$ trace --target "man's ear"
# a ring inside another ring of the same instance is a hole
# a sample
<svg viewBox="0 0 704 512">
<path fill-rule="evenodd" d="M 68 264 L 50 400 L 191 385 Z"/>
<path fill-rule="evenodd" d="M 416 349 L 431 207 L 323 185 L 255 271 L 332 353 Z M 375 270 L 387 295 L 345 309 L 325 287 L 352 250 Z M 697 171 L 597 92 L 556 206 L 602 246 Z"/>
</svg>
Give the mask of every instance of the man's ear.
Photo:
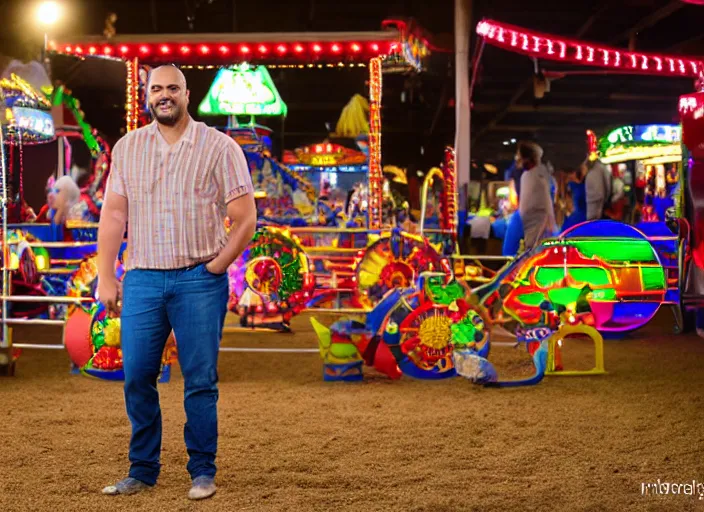
<svg viewBox="0 0 704 512">
<path fill-rule="evenodd" d="M 190 102 L 190 90 L 188 89 L 186 89 L 186 92 L 187 104 L 191 103 Z"/>
</svg>

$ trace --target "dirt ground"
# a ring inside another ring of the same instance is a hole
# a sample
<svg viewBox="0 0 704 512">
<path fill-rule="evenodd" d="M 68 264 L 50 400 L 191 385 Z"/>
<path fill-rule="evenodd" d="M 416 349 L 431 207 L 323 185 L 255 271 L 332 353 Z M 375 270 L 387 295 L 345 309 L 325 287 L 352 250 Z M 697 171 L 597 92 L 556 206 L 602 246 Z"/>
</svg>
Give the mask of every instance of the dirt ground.
<svg viewBox="0 0 704 512">
<path fill-rule="evenodd" d="M 69 375 L 67 354 L 57 350 L 24 350 L 15 377 L 0 379 L 0 511 L 130 510 L 162 511 L 402 511 L 415 512 L 561 510 L 599 511 L 704 510 L 704 501 L 695 496 L 641 496 L 642 482 L 704 483 L 704 430 L 701 417 L 704 404 L 704 341 L 692 335 L 673 336 L 669 312 L 661 312 L 659 319 L 636 337 L 606 343 L 606 377 L 548 377 L 536 387 L 497 390 L 481 388 L 459 378 L 440 382 L 404 380 L 393 382 L 370 371 L 364 383 L 323 383 L 319 355 L 223 352 L 220 361 L 220 435 L 218 492 L 212 500 L 194 504 L 185 498 L 189 486 L 183 437 L 182 379 L 177 369 L 171 382 L 160 387 L 164 421 L 163 467 L 159 484 L 146 494 L 129 497 L 102 497 L 100 488 L 126 475 L 129 431 L 120 384 Z M 295 322 L 296 335 L 247 334 L 229 335 L 223 345 L 231 347 L 316 347 L 316 341 L 305 315 Z M 499 370 L 518 375 L 531 370 L 524 352 L 501 346 L 491 351 Z M 54 329 L 16 330 L 15 342 L 39 342 L 59 336 Z M 589 367 L 589 356 L 584 349 L 566 347 L 564 363 Z"/>
</svg>

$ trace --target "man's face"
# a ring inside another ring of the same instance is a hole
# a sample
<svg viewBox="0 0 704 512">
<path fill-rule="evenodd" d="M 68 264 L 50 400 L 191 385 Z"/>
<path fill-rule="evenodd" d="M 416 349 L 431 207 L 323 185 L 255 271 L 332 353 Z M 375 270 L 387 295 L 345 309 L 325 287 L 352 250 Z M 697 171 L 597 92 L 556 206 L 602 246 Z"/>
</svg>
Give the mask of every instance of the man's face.
<svg viewBox="0 0 704 512">
<path fill-rule="evenodd" d="M 189 92 L 183 79 L 175 68 L 166 67 L 158 69 L 153 72 L 149 82 L 148 101 L 150 110 L 155 119 L 161 124 L 169 126 L 173 126 L 186 114 L 189 97 Z"/>
</svg>

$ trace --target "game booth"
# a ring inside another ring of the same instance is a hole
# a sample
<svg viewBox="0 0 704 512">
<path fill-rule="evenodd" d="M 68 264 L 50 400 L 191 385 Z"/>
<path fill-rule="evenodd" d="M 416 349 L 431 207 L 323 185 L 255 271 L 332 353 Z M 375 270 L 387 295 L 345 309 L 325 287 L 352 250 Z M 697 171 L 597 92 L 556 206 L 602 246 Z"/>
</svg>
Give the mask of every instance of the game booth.
<svg viewBox="0 0 704 512">
<path fill-rule="evenodd" d="M 624 184 L 625 208 L 619 212 L 614 212 L 619 220 L 633 224 L 644 222 L 666 221 L 668 209 L 672 208 L 678 203 L 681 190 L 681 169 L 682 165 L 681 130 L 680 125 L 657 125 L 633 125 L 618 127 L 599 139 L 594 151 L 603 164 L 611 166 L 612 172 Z M 593 133 L 588 132 L 588 136 L 594 137 Z"/>
</svg>

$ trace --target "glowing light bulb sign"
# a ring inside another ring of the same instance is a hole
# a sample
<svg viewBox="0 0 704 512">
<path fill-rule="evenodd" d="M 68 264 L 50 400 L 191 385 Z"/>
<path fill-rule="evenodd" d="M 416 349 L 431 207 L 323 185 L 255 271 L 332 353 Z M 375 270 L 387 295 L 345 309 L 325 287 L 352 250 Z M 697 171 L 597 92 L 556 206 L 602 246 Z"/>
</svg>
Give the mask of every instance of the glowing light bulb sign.
<svg viewBox="0 0 704 512">
<path fill-rule="evenodd" d="M 652 125 L 633 125 L 623 126 L 611 131 L 599 141 L 599 152 L 604 163 L 616 163 L 664 156 L 676 161 L 681 157 L 680 143 L 682 138 L 682 131 L 680 125 L 658 124 Z"/>
<path fill-rule="evenodd" d="M 252 67 L 247 64 L 243 64 L 232 68 L 223 68 L 217 74 L 207 94 L 199 106 L 198 111 L 200 115 L 219 115 L 234 116 L 239 115 L 262 116 L 278 116 L 287 114 L 287 106 L 283 101 L 265 66 Z"/>
<path fill-rule="evenodd" d="M 55 133 L 53 119 L 50 113 L 48 112 L 22 107 L 14 107 L 11 112 L 16 126 L 20 129 L 35 133 L 43 137 L 48 138 L 53 137 Z"/>
</svg>

